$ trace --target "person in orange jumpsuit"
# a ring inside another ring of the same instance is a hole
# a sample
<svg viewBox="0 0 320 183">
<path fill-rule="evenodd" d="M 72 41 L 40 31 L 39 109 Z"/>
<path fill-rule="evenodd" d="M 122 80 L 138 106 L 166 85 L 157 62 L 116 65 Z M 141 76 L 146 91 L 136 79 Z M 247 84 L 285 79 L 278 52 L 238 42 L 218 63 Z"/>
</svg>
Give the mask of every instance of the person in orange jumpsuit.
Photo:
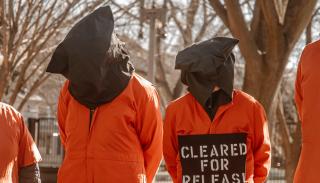
<svg viewBox="0 0 320 183">
<path fill-rule="evenodd" d="M 114 32 L 114 21 L 110 6 L 99 8 L 84 18 L 73 27 L 64 40 L 56 49 L 47 68 L 47 72 L 62 74 L 67 79 L 61 91 L 58 103 L 58 121 L 61 140 L 65 150 L 65 157 L 58 173 L 58 182 L 65 183 L 151 183 L 154 177 L 162 158 L 162 119 L 160 111 L 159 97 L 153 85 L 134 72 L 134 69 L 123 43 L 117 37 Z"/>
<path fill-rule="evenodd" d="M 38 163 L 41 159 L 40 154 L 26 126 L 20 113 L 18 112 L 12 107 L 4 103 L 0 102 L 0 183 L 16 183 L 20 182 L 25 183 L 40 183 L 40 173 Z"/>
<path fill-rule="evenodd" d="M 295 90 L 295 99 L 298 113 L 301 121 L 302 139 L 302 147 L 300 156 L 297 168 L 295 173 L 294 180 L 295 183 L 316 183 L 320 182 L 319 173 L 320 171 L 318 166 L 320 162 L 320 125 L 319 121 L 320 117 L 320 99 L 319 95 L 320 83 L 320 74 L 319 70 L 320 66 L 320 41 L 317 41 L 306 46 L 302 53 L 298 67 L 296 79 Z"/>
<path fill-rule="evenodd" d="M 232 52 L 233 47 L 238 43 L 238 40 L 224 37 L 218 37 L 195 44 L 179 52 L 176 58 L 176 69 L 181 69 L 181 79 L 184 84 L 188 86 L 188 93 L 176 100 L 170 103 L 167 109 L 164 124 L 164 138 L 163 145 L 164 157 L 167 169 L 171 176 L 174 183 L 200 182 L 205 183 L 210 182 L 240 182 L 261 183 L 265 182 L 270 168 L 270 141 L 268 131 L 268 127 L 264 110 L 257 100 L 242 91 L 233 89 L 234 71 L 234 66 L 235 58 Z M 234 174 L 228 175 L 229 170 L 243 167 L 243 176 L 240 180 L 239 174 Z M 229 138 L 237 140 L 243 137 L 244 144 L 239 144 L 223 142 L 225 139 Z M 184 174 L 186 168 L 189 172 L 210 172 L 205 175 L 198 174 L 190 176 Z M 242 164 L 231 167 L 233 162 L 243 158 Z M 190 142 L 191 146 L 182 146 L 180 143 Z M 220 163 L 224 165 L 217 169 L 215 162 Z M 222 144 L 213 144 L 213 141 L 222 141 Z M 220 155 L 227 158 L 218 160 Z M 229 155 L 238 157 L 233 160 Z M 218 169 L 223 173 L 217 174 Z M 245 134 L 245 136 L 239 136 L 239 134 Z M 239 154 L 240 150 L 244 157 Z M 184 163 L 189 166 L 183 167 Z M 221 147 L 226 149 L 218 149 Z"/>
</svg>

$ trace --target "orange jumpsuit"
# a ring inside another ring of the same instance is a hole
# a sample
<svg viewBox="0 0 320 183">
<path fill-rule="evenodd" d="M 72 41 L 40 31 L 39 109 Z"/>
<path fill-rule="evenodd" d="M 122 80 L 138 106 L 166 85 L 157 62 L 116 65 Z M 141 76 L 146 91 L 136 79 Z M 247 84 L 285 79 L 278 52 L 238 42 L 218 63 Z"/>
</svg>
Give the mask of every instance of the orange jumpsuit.
<svg viewBox="0 0 320 183">
<path fill-rule="evenodd" d="M 233 93 L 233 101 L 227 104 L 220 106 L 212 122 L 207 113 L 194 97 L 189 93 L 173 102 L 167 108 L 164 126 L 164 147 L 163 145 L 164 156 L 167 168 L 174 182 L 175 183 L 182 183 L 182 169 L 178 152 L 177 135 L 207 134 L 241 133 L 247 133 L 247 146 L 246 171 L 246 177 L 247 181 L 257 183 L 265 182 L 270 168 L 270 142 L 267 123 L 263 107 L 253 98 L 243 92 L 235 90 Z"/>
<path fill-rule="evenodd" d="M 298 68 L 295 89 L 295 99 L 297 108 L 301 122 L 302 128 L 302 148 L 298 165 L 296 171 L 294 179 L 295 183 L 320 183 L 320 177 L 319 175 L 320 171 L 319 167 L 320 161 L 320 97 L 320 71 L 319 73 L 320 65 L 320 41 L 317 41 L 306 46 L 301 56 L 300 61 Z"/>
<path fill-rule="evenodd" d="M 155 88 L 147 81 L 134 73 L 126 89 L 117 97 L 112 102 L 104 104 L 95 109 L 90 123 L 90 110 L 81 104 L 71 96 L 68 90 L 68 81 L 64 86 L 60 95 L 58 107 L 58 120 L 62 142 L 66 152 L 64 161 L 58 172 L 58 182 L 65 183 L 144 183 L 146 182 L 151 183 L 160 163 L 162 156 L 162 122 L 159 103 L 159 99 Z"/>
<path fill-rule="evenodd" d="M 32 165 L 40 161 L 41 157 L 39 152 L 26 126 L 25 125 L 21 114 L 11 107 L 10 106 L 0 102 L 0 183 L 18 183 L 19 179 L 18 172 L 19 174 L 19 169 L 27 166 Z"/>
</svg>

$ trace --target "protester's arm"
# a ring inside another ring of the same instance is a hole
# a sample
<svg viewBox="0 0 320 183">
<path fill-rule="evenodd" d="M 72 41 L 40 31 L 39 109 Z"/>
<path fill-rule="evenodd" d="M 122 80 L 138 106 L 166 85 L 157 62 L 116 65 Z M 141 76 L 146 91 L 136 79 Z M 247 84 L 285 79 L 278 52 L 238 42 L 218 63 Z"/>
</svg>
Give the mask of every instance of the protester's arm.
<svg viewBox="0 0 320 183">
<path fill-rule="evenodd" d="M 162 137 L 163 135 L 162 122 L 163 124 L 160 110 L 160 106 L 159 97 L 155 89 L 150 89 L 147 94 L 147 96 L 143 97 L 139 103 L 140 103 L 138 111 L 138 116 L 139 116 L 137 128 L 137 132 L 139 136 L 140 142 L 141 143 L 144 155 L 144 162 L 146 173 L 147 183 L 151 183 L 158 169 L 160 162 L 162 158 Z"/>
<path fill-rule="evenodd" d="M 41 183 L 40 174 L 40 170 L 37 162 L 33 164 L 25 167 L 20 168 L 19 173 L 19 182 L 24 183 Z"/>
<path fill-rule="evenodd" d="M 269 134 L 267 121 L 264 109 L 263 108 L 257 101 L 254 107 L 254 140 L 253 144 L 254 164 L 254 182 L 257 183 L 263 183 L 266 181 L 271 165 L 271 148 Z"/>
<path fill-rule="evenodd" d="M 40 173 L 39 169 L 37 165 L 38 162 L 41 161 L 41 157 L 39 152 L 34 141 L 33 140 L 31 135 L 26 127 L 26 126 L 21 116 L 20 123 L 21 121 L 20 131 L 19 152 L 18 156 L 19 178 L 20 182 L 27 183 L 39 183 L 41 182 L 40 177 Z"/>
<path fill-rule="evenodd" d="M 59 129 L 60 137 L 62 143 L 65 148 L 66 133 L 65 135 L 65 122 L 67 114 L 66 96 L 65 96 L 67 92 L 68 88 L 68 80 L 64 85 L 60 92 L 60 95 L 58 101 L 58 105 L 57 116 Z"/>
<path fill-rule="evenodd" d="M 177 181 L 177 163 L 176 159 L 178 155 L 178 150 L 177 137 L 175 131 L 174 120 L 172 116 L 172 112 L 173 113 L 170 109 L 170 105 L 166 111 L 166 115 L 164 125 L 163 145 L 164 157 L 167 169 L 174 183 L 178 182 Z"/>
<path fill-rule="evenodd" d="M 300 120 L 301 120 L 302 112 L 302 102 L 303 98 L 302 95 L 301 82 L 302 78 L 301 69 L 301 60 L 298 66 L 297 75 L 296 73 L 295 89 L 295 99 L 296 105 Z"/>
</svg>

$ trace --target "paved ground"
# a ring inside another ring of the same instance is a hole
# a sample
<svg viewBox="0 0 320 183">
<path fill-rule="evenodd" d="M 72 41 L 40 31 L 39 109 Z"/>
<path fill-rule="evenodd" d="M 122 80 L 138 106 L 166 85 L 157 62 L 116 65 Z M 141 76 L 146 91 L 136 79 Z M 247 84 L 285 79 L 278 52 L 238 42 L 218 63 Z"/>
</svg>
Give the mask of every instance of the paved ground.
<svg viewBox="0 0 320 183">
<path fill-rule="evenodd" d="M 41 171 L 41 173 L 42 183 L 56 183 L 56 176 L 58 169 L 56 168 L 43 168 L 42 166 Z M 165 168 L 164 164 L 163 163 L 160 167 L 155 179 L 154 183 L 172 183 L 171 179 Z M 267 183 L 286 183 L 286 181 L 285 180 L 281 180 L 284 176 L 284 171 L 280 169 L 272 169 L 270 173 L 270 178 L 271 178 L 275 180 L 268 180 Z"/>
</svg>

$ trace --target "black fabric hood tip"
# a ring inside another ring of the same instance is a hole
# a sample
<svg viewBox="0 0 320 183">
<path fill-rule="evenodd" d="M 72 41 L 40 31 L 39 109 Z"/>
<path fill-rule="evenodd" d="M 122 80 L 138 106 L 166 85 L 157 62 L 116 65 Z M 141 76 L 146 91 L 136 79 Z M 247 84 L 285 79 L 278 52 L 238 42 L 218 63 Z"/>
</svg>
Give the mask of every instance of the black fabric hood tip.
<svg viewBox="0 0 320 183">
<path fill-rule="evenodd" d="M 232 52 L 233 48 L 239 43 L 239 40 L 237 39 L 226 37 L 216 37 L 208 40 L 197 43 L 194 44 L 178 52 L 176 58 L 175 69 L 183 70 L 187 70 L 189 72 L 195 72 L 210 73 L 210 71 L 215 70 L 218 65 L 214 62 L 219 61 L 223 62 L 229 57 Z"/>
<path fill-rule="evenodd" d="M 112 11 L 110 6 L 102 6 L 97 9 L 85 17 L 75 24 L 66 36 L 64 40 L 58 45 L 51 58 L 47 67 L 46 72 L 64 75 L 68 80 L 69 78 L 70 66 L 69 59 L 71 52 L 77 51 L 79 54 L 83 51 L 94 51 L 90 47 L 91 44 L 88 45 L 87 43 L 92 41 L 96 41 L 95 46 L 105 51 L 110 47 L 110 42 L 114 28 L 114 19 Z"/>
<path fill-rule="evenodd" d="M 176 63 L 175 68 L 181 70 L 181 82 L 188 86 L 189 91 L 197 100 L 204 107 L 206 103 L 210 97 L 213 91 L 213 86 L 218 86 L 222 90 L 232 99 L 234 76 L 234 66 L 235 58 L 232 52 L 233 48 L 238 44 L 239 40 L 231 38 L 225 37 L 216 37 L 211 39 L 194 44 L 184 49 L 177 54 L 176 59 Z"/>
<path fill-rule="evenodd" d="M 69 93 L 80 103 L 91 109 L 95 108 L 106 103 L 110 102 L 118 96 L 127 86 L 134 71 L 133 65 L 130 61 L 129 55 L 125 47 L 124 43 L 119 40 L 114 32 L 114 19 L 110 6 L 104 6 L 99 8 L 76 23 L 66 36 L 64 40 L 60 43 L 53 54 L 46 71 L 52 73 L 61 74 L 69 80 Z"/>
</svg>

